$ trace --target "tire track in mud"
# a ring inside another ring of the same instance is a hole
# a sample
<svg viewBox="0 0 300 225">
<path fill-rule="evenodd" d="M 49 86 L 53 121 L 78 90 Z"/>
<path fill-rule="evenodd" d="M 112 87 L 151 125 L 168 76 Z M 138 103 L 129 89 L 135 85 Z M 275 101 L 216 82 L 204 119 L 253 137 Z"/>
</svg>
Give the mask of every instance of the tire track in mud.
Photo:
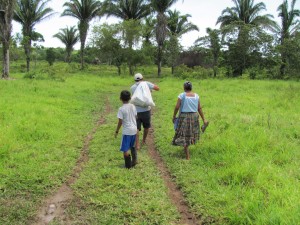
<svg viewBox="0 0 300 225">
<path fill-rule="evenodd" d="M 94 127 L 86 137 L 85 137 L 81 151 L 80 157 L 78 159 L 72 173 L 67 180 L 55 193 L 44 200 L 44 203 L 38 211 L 37 215 L 32 224 L 37 225 L 43 225 L 48 224 L 56 218 L 60 221 L 65 221 L 68 225 L 67 219 L 65 214 L 65 210 L 70 202 L 74 198 L 73 191 L 71 185 L 75 183 L 79 176 L 82 170 L 84 165 L 89 159 L 88 152 L 89 154 L 89 145 L 91 141 L 92 141 L 97 130 L 101 125 L 105 123 L 105 115 L 109 114 L 112 110 L 109 103 L 108 99 L 106 99 L 105 106 L 106 106 L 105 110 L 101 114 L 97 122 Z"/>
<path fill-rule="evenodd" d="M 168 191 L 168 195 L 171 201 L 176 207 L 181 216 L 180 220 L 177 224 L 184 225 L 198 225 L 203 224 L 203 222 L 190 212 L 190 209 L 188 204 L 182 192 L 175 182 L 172 180 L 172 176 L 160 155 L 155 147 L 154 136 L 154 132 L 152 128 L 150 128 L 146 142 L 147 142 L 148 152 L 150 156 L 154 161 L 159 171 L 161 176 L 164 181 Z"/>
</svg>

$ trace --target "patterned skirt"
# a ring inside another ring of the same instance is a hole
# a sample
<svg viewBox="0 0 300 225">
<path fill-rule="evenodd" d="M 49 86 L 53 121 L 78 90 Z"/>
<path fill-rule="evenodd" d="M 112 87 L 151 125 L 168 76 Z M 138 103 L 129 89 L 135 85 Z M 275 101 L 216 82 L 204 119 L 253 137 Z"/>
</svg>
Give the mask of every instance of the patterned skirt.
<svg viewBox="0 0 300 225">
<path fill-rule="evenodd" d="M 198 115 L 197 111 L 192 113 L 181 113 L 179 119 L 178 124 L 172 143 L 173 145 L 182 146 L 188 146 L 196 143 L 200 138 L 199 113 Z"/>
</svg>

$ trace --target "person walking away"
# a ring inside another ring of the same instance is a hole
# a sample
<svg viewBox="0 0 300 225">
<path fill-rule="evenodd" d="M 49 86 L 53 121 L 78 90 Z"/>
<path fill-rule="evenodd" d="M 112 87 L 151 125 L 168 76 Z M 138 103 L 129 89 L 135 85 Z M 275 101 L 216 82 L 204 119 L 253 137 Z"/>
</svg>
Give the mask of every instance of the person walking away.
<svg viewBox="0 0 300 225">
<path fill-rule="evenodd" d="M 205 118 L 201 107 L 199 95 L 196 93 L 192 92 L 192 82 L 186 81 L 183 86 L 184 92 L 178 96 L 177 103 L 174 109 L 173 118 L 173 123 L 175 123 L 177 113 L 180 109 L 177 125 L 173 139 L 172 144 L 178 146 L 183 146 L 187 161 L 190 160 L 189 145 L 194 145 L 200 139 L 200 135 L 199 116 L 200 115 L 203 121 L 202 132 L 204 132 L 209 123 Z"/>
<path fill-rule="evenodd" d="M 123 105 L 119 108 L 117 116 L 118 118 L 118 122 L 117 127 L 115 133 L 115 138 L 116 138 L 118 134 L 121 127 L 122 126 L 123 126 L 122 133 L 122 137 L 120 149 L 123 153 L 124 158 L 125 162 L 125 167 L 129 169 L 129 168 L 134 167 L 137 163 L 137 152 L 135 146 L 135 145 L 137 130 L 136 118 L 137 114 L 135 106 L 129 102 L 131 98 L 131 95 L 129 91 L 125 90 L 123 90 L 120 94 L 120 99 L 123 103 Z M 131 155 L 130 156 L 129 150 L 131 151 Z"/>
<path fill-rule="evenodd" d="M 141 131 L 141 127 L 143 124 L 144 132 L 143 130 L 143 135 L 142 144 L 145 144 L 148 133 L 151 126 L 151 108 L 150 106 L 144 107 L 136 106 L 137 114 L 137 128 L 138 130 L 136 138 L 136 148 L 139 149 L 140 149 L 139 137 L 139 132 Z M 138 73 L 134 75 L 135 84 L 131 86 L 131 92 L 133 95 L 138 85 L 142 82 L 146 82 L 150 90 L 150 91 L 155 90 L 155 91 L 159 91 L 159 87 L 157 85 L 150 82 L 146 81 L 143 80 L 143 75 L 139 73 Z"/>
</svg>

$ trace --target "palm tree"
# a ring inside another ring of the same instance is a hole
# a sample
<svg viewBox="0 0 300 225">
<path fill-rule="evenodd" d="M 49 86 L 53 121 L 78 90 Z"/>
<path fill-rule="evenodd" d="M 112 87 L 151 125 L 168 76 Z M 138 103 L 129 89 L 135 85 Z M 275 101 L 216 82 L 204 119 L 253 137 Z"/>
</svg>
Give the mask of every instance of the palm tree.
<svg viewBox="0 0 300 225">
<path fill-rule="evenodd" d="M 173 10 L 168 10 L 167 13 L 168 14 L 167 21 L 167 25 L 169 32 L 170 30 L 171 35 L 175 35 L 179 38 L 184 34 L 185 34 L 191 31 L 199 31 L 199 29 L 197 26 L 190 22 L 188 22 L 188 18 L 192 16 L 189 14 L 184 15 L 180 15 L 180 12 L 176 10 L 172 11 Z"/>
<path fill-rule="evenodd" d="M 75 18 L 79 20 L 78 26 L 81 45 L 80 49 L 81 61 L 81 69 L 83 69 L 84 65 L 84 56 L 85 44 L 89 27 L 89 24 L 92 19 L 100 15 L 101 6 L 102 6 L 101 2 L 96 0 L 70 0 L 70 2 L 66 2 L 64 5 L 66 8 L 62 14 L 62 16 L 70 16 Z"/>
<path fill-rule="evenodd" d="M 3 56 L 3 65 L 2 78 L 4 79 L 8 79 L 9 77 L 9 68 L 10 64 L 9 51 L 11 37 L 12 25 L 12 21 L 15 3 L 15 0 L 0 0 L 0 36 L 2 44 Z"/>
<path fill-rule="evenodd" d="M 208 35 L 197 39 L 194 43 L 200 46 L 204 46 L 208 48 L 210 50 L 213 60 L 212 67 L 213 65 L 214 77 L 218 76 L 217 75 L 217 73 L 219 62 L 219 58 L 221 50 L 220 31 L 220 30 L 208 28 L 207 27 L 206 31 Z"/>
<path fill-rule="evenodd" d="M 143 29 L 142 32 L 142 36 L 144 40 L 144 44 L 149 45 L 151 45 L 151 40 L 154 36 L 154 29 L 156 22 L 156 20 L 151 16 L 147 16 L 144 21 L 144 26 L 141 28 Z"/>
<path fill-rule="evenodd" d="M 169 31 L 170 35 L 170 45 L 173 50 L 171 48 L 171 59 L 172 75 L 174 72 L 174 70 L 179 53 L 179 39 L 182 35 L 194 30 L 199 31 L 198 27 L 192 23 L 188 22 L 188 18 L 192 16 L 188 14 L 184 15 L 180 15 L 180 12 L 176 10 L 172 11 L 173 10 L 168 10 L 167 13 L 167 27 Z"/>
<path fill-rule="evenodd" d="M 158 45 L 157 62 L 158 66 L 158 75 L 160 78 L 161 72 L 162 60 L 163 48 L 164 44 L 167 34 L 167 18 L 165 14 L 168 9 L 175 3 L 178 1 L 176 0 L 151 0 L 151 5 L 156 12 L 157 14 L 156 36 L 156 40 Z"/>
<path fill-rule="evenodd" d="M 149 0 L 105 0 L 103 6 L 104 10 L 103 11 L 108 17 L 113 16 L 122 20 L 123 20 L 123 24 L 125 37 L 125 41 L 127 42 L 129 48 L 129 52 L 132 52 L 134 41 L 140 35 L 132 35 L 137 26 L 139 26 L 139 21 L 147 16 L 151 13 L 150 7 Z M 128 59 L 128 63 L 130 74 L 134 74 L 132 62 L 129 55 Z M 131 55 L 133 54 L 128 54 Z"/>
<path fill-rule="evenodd" d="M 108 16 L 113 16 L 117 18 L 119 18 L 123 20 L 132 20 L 130 19 L 137 20 L 142 19 L 149 15 L 151 11 L 150 10 L 149 0 L 105 0 L 104 3 L 104 13 Z"/>
<path fill-rule="evenodd" d="M 44 20 L 52 16 L 54 11 L 50 8 L 46 4 L 52 0 L 17 0 L 17 2 L 14 16 L 14 20 L 22 25 L 22 32 L 24 40 L 23 41 L 25 53 L 26 55 L 27 71 L 29 71 L 30 67 L 31 46 L 32 42 L 38 38 L 42 37 L 41 34 L 34 31 L 34 26 Z"/>
<path fill-rule="evenodd" d="M 267 10 L 265 5 L 262 1 L 256 4 L 255 5 L 254 0 L 232 0 L 234 6 L 230 8 L 228 7 L 222 11 L 222 15 L 217 19 L 217 24 L 220 23 L 220 27 L 224 35 L 237 29 L 238 35 L 236 43 L 244 47 L 239 50 L 242 56 L 239 63 L 237 63 L 238 67 L 234 69 L 236 74 L 241 75 L 246 66 L 246 56 L 249 48 L 248 44 L 249 34 L 250 30 L 254 28 L 259 28 L 274 29 L 275 22 L 271 19 L 274 16 L 267 14 L 263 15 L 259 15 L 263 10 Z"/>
<path fill-rule="evenodd" d="M 220 27 L 221 29 L 228 28 L 235 28 L 242 24 L 247 24 L 252 25 L 257 27 L 261 27 L 271 29 L 274 27 L 274 21 L 270 18 L 273 18 L 273 16 L 269 14 L 261 15 L 262 16 L 259 15 L 261 11 L 266 10 L 266 5 L 262 2 L 260 2 L 256 4 L 254 4 L 254 0 L 232 0 L 235 6 L 230 8 L 228 7 L 222 11 L 222 15 L 217 19 L 217 24 L 220 23 Z"/>
<path fill-rule="evenodd" d="M 74 45 L 79 41 L 79 35 L 77 32 L 78 30 L 73 26 L 71 27 L 67 27 L 63 29 L 60 29 L 60 32 L 54 35 L 53 37 L 55 37 L 59 39 L 66 47 L 66 62 L 70 63 L 71 59 L 70 61 L 71 54 L 73 50 Z"/>
<path fill-rule="evenodd" d="M 286 40 L 290 39 L 290 37 L 294 35 L 298 30 L 299 32 L 300 24 L 299 20 L 297 20 L 297 17 L 300 17 L 300 10 L 296 9 L 295 8 L 296 0 L 292 0 L 290 10 L 289 12 L 288 1 L 284 0 L 282 4 L 280 4 L 277 10 L 280 14 L 278 15 L 281 19 L 281 26 L 277 25 L 277 30 L 280 34 L 280 42 L 281 46 L 284 46 Z M 287 60 L 287 55 L 284 50 L 281 52 L 281 56 L 282 64 L 281 62 L 280 73 L 282 77 L 285 73 L 285 71 Z"/>
</svg>

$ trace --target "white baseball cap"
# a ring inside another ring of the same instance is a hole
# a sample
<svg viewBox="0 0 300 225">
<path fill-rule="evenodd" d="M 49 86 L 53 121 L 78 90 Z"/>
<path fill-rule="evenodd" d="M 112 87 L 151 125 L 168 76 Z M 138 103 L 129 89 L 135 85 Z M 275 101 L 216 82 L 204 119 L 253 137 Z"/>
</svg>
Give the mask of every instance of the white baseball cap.
<svg viewBox="0 0 300 225">
<path fill-rule="evenodd" d="M 134 79 L 135 81 L 139 81 L 143 79 L 143 75 L 139 73 L 138 73 L 134 75 Z"/>
</svg>

